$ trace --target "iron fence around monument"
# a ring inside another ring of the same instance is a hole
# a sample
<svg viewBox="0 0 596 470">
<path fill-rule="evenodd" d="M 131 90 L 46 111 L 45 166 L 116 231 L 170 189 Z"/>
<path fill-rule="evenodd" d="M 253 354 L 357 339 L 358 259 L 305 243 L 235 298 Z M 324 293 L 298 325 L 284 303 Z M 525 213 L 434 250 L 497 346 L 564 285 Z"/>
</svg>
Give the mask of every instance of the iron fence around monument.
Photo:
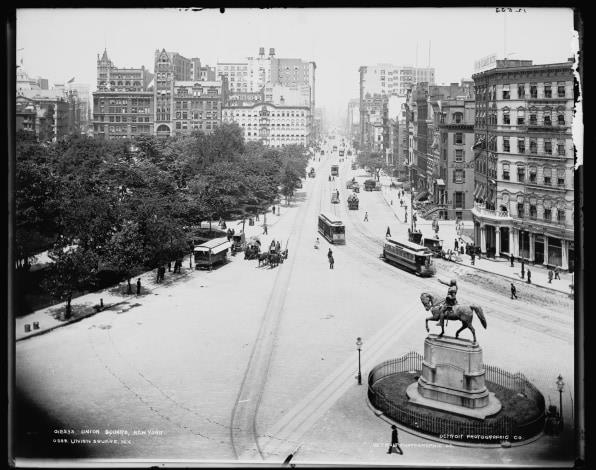
<svg viewBox="0 0 596 470">
<path fill-rule="evenodd" d="M 508 416 L 504 416 L 482 420 L 473 420 L 451 419 L 433 415 L 426 412 L 414 410 L 389 398 L 380 390 L 374 387 L 377 382 L 394 374 L 415 371 L 420 375 L 422 368 L 423 356 L 416 352 L 410 352 L 399 358 L 388 360 L 381 363 L 373 368 L 368 375 L 368 397 L 371 404 L 391 419 L 405 426 L 423 433 L 446 439 L 480 443 L 498 443 L 503 440 L 518 441 L 526 440 L 539 434 L 544 429 L 545 413 L 544 396 L 520 373 L 513 374 L 503 369 L 494 366 L 484 365 L 486 373 L 485 378 L 486 382 L 492 383 L 520 394 L 534 402 L 538 409 L 536 418 L 520 423 Z"/>
</svg>

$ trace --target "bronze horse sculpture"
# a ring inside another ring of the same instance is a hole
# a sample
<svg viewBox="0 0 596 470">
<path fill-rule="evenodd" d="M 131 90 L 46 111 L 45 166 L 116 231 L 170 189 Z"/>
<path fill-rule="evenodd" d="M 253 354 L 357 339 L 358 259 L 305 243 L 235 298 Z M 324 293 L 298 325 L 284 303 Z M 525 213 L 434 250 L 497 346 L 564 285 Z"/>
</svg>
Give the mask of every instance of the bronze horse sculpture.
<svg viewBox="0 0 596 470">
<path fill-rule="evenodd" d="M 456 332 L 455 337 L 458 338 L 459 333 L 463 330 L 467 328 L 472 332 L 474 343 L 476 343 L 476 339 L 475 330 L 472 325 L 473 314 L 476 313 L 483 327 L 487 328 L 487 323 L 481 307 L 474 305 L 456 305 L 445 315 L 444 320 L 458 320 L 462 322 L 461 328 Z M 442 307 L 442 300 L 437 298 L 429 293 L 422 293 L 420 299 L 426 310 L 431 310 L 432 317 L 427 317 L 425 321 L 426 331 L 430 331 L 428 325 L 429 320 L 439 320 Z M 444 332 L 444 327 L 439 336 L 443 336 Z"/>
</svg>

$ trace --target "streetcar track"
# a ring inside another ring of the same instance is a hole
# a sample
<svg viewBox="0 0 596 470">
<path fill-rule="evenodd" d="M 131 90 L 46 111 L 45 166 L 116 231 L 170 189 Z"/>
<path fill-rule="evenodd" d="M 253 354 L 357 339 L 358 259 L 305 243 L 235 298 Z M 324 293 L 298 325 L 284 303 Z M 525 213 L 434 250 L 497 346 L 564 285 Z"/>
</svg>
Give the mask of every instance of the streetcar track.
<svg viewBox="0 0 596 470">
<path fill-rule="evenodd" d="M 287 259 L 282 268 L 277 272 L 273 287 L 261 322 L 232 412 L 230 432 L 232 447 L 237 460 L 247 456 L 264 458 L 259 442 L 256 426 L 256 419 L 265 387 L 267 375 L 275 347 L 276 332 L 278 328 L 296 255 Z M 287 240 L 296 234 L 295 243 L 298 247 L 302 232 L 296 229 L 302 226 L 311 206 L 315 200 L 316 185 L 313 189 L 313 197 L 298 210 L 302 211 L 295 217 Z"/>
</svg>

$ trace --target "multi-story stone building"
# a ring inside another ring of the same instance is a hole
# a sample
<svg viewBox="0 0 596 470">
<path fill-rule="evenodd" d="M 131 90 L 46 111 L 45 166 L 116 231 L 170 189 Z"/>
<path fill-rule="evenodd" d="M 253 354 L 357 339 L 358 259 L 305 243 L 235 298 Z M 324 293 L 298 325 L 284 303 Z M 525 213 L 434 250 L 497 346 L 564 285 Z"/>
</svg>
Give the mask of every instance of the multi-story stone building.
<svg viewBox="0 0 596 470">
<path fill-rule="evenodd" d="M 362 66 L 359 68 L 360 76 L 360 82 L 365 94 L 368 93 L 373 94 L 378 93 L 383 94 L 404 96 L 407 94 L 407 90 L 417 83 L 424 82 L 434 85 L 435 77 L 435 72 L 434 68 L 420 68 L 408 66 L 402 66 L 390 64 L 378 64 L 374 66 Z"/>
<path fill-rule="evenodd" d="M 278 106 L 268 103 L 256 103 L 244 105 L 224 107 L 222 111 L 222 121 L 227 123 L 236 122 L 244 130 L 244 137 L 246 141 L 260 141 L 265 145 L 273 147 L 281 147 L 285 145 L 295 144 L 306 146 L 310 140 L 310 110 L 308 106 Z"/>
<path fill-rule="evenodd" d="M 478 201 L 473 210 L 476 242 L 484 253 L 499 255 L 511 255 L 535 263 L 572 270 L 574 255 L 574 189 L 573 185 L 574 149 L 571 129 L 574 105 L 573 58 L 566 62 L 532 66 L 532 61 L 512 60 L 496 61 L 496 68 L 473 75 L 476 92 L 475 140 L 480 152 L 477 162 L 485 164 L 476 168 L 481 178 L 489 180 L 489 193 L 485 190 L 477 195 Z M 486 153 L 494 163 L 494 173 L 486 175 Z"/>
<path fill-rule="evenodd" d="M 222 88 L 223 86 L 221 81 L 175 81 L 173 89 L 173 134 L 187 134 L 195 130 L 199 130 L 209 134 L 221 123 L 222 101 Z"/>
<path fill-rule="evenodd" d="M 349 138 L 351 142 L 360 141 L 360 112 L 359 108 L 360 102 L 359 98 L 349 100 L 348 105 L 346 127 L 346 134 Z"/>
<path fill-rule="evenodd" d="M 77 115 L 72 113 L 75 102 L 71 100 L 64 94 L 63 90 L 56 89 L 48 90 L 34 89 L 36 90 L 21 90 L 17 97 L 17 101 L 23 109 L 33 106 L 37 115 L 35 127 L 37 136 L 44 140 L 59 140 L 71 134 L 75 134 L 78 129 L 78 124 L 74 119 Z M 26 97 L 29 101 L 21 100 Z"/>
<path fill-rule="evenodd" d="M 97 60 L 97 91 L 93 93 L 93 135 L 102 138 L 129 138 L 141 135 L 153 135 L 154 108 L 153 103 L 154 93 L 149 88 L 153 75 L 143 66 L 139 68 L 116 68 L 108 57 L 106 50 Z"/>
</svg>

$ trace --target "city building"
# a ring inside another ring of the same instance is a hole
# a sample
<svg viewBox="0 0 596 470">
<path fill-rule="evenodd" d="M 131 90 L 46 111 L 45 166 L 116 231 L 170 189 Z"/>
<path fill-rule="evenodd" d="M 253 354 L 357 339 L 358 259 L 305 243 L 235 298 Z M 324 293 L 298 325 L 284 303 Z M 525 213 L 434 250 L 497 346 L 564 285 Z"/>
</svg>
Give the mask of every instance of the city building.
<svg viewBox="0 0 596 470">
<path fill-rule="evenodd" d="M 173 134 L 187 134 L 195 130 L 210 134 L 221 123 L 223 98 L 222 93 L 222 89 L 223 85 L 221 81 L 175 81 L 173 88 L 173 111 L 172 115 L 173 119 Z"/>
<path fill-rule="evenodd" d="M 245 141 L 259 141 L 268 146 L 277 147 L 294 144 L 306 146 L 311 138 L 310 134 L 311 130 L 308 124 L 311 120 L 309 106 L 278 106 L 268 103 L 255 103 L 245 105 L 224 107 L 222 111 L 222 121 L 228 123 L 236 122 L 243 130 Z"/>
<path fill-rule="evenodd" d="M 346 126 L 346 133 L 351 143 L 360 141 L 360 102 L 359 98 L 354 98 L 356 99 L 351 99 L 348 103 Z"/>
<path fill-rule="evenodd" d="M 78 132 L 82 135 L 90 135 L 93 129 L 90 86 L 91 85 L 77 82 L 73 81 L 66 82 L 65 93 L 70 96 L 73 103 L 73 114 L 77 116 L 75 119 L 78 124 L 79 128 Z"/>
<path fill-rule="evenodd" d="M 75 116 L 72 111 L 74 104 L 72 100 L 69 100 L 62 90 L 47 90 L 36 89 L 32 90 L 21 90 L 16 98 L 17 108 L 21 112 L 21 116 L 18 120 L 25 130 L 34 130 L 37 136 L 42 140 L 51 140 L 55 141 L 74 133 L 78 130 L 78 123 L 74 120 Z M 34 109 L 36 114 L 35 123 L 32 122 L 33 118 L 30 111 Z"/>
<path fill-rule="evenodd" d="M 573 270 L 574 250 L 574 147 L 571 129 L 574 111 L 574 91 L 573 58 L 565 62 L 534 66 L 530 60 L 497 60 L 494 68 L 473 75 L 475 87 L 475 147 L 478 153 L 476 171 L 477 176 L 476 203 L 472 212 L 475 225 L 475 240 L 483 253 L 496 256 L 511 255 L 533 263 Z"/>
<path fill-rule="evenodd" d="M 153 104 L 154 95 L 149 86 L 154 76 L 143 66 L 139 68 L 116 68 L 108 57 L 106 49 L 101 57 L 97 56 L 97 91 L 93 93 L 93 135 L 102 138 L 130 138 L 141 135 L 153 135 L 154 108 Z"/>
<path fill-rule="evenodd" d="M 410 88 L 417 83 L 424 82 L 428 83 L 432 85 L 435 81 L 435 72 L 434 68 L 422 68 L 389 64 L 378 64 L 374 66 L 362 66 L 359 68 L 360 76 L 360 84 L 364 94 L 381 94 L 405 96 Z"/>
</svg>

